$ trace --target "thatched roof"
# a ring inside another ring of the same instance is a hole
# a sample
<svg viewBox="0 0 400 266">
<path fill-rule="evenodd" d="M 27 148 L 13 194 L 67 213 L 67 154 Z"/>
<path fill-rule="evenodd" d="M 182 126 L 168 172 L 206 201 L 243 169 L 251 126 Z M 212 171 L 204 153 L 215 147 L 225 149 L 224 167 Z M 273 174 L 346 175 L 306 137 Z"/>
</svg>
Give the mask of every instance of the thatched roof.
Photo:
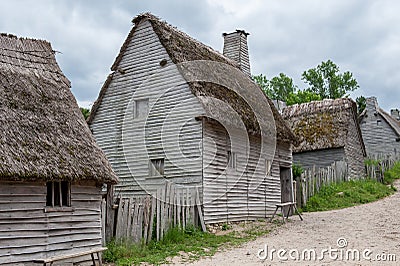
<svg viewBox="0 0 400 266">
<path fill-rule="evenodd" d="M 0 180 L 68 180 L 72 181 L 89 180 L 94 180 L 100 183 L 115 183 L 117 179 L 103 153 L 95 142 L 75 100 L 70 90 L 70 82 L 63 74 L 56 61 L 55 54 L 49 42 L 38 40 L 19 38 L 11 35 L 1 34 L 0 41 Z"/>
<path fill-rule="evenodd" d="M 299 145 L 294 148 L 293 152 L 303 152 L 324 149 L 344 147 L 346 144 L 347 136 L 351 121 L 355 123 L 358 136 L 363 144 L 359 126 L 357 120 L 357 108 L 355 102 L 348 98 L 342 98 L 340 99 L 326 99 L 322 101 L 317 101 L 289 106 L 282 111 L 282 115 L 291 127 L 293 131 L 300 140 Z M 362 144 L 364 151 L 365 155 L 365 146 Z"/>
<path fill-rule="evenodd" d="M 240 70 L 239 64 L 224 56 L 210 47 L 196 40 L 153 15 L 148 13 L 137 16 L 133 20 L 134 26 L 130 32 L 121 49 L 119 54 L 111 68 L 112 71 L 117 71 L 120 62 L 139 24 L 143 21 L 149 21 L 163 46 L 175 64 L 183 64 L 198 60 L 215 62 L 225 64 L 236 69 Z M 193 81 L 188 75 L 198 72 L 197 70 L 184 69 L 183 71 L 181 66 L 180 70 L 188 82 L 193 94 L 199 97 L 204 96 L 214 97 L 222 100 L 230 105 L 241 117 L 244 122 L 247 130 L 252 133 L 259 133 L 260 127 L 257 121 L 264 123 L 271 123 L 267 115 L 260 118 L 256 119 L 251 108 L 258 108 L 255 106 L 250 106 L 230 88 L 221 86 L 211 82 Z M 233 84 L 239 83 L 241 88 L 247 89 L 244 91 L 239 91 L 241 95 L 246 94 L 247 98 L 254 100 L 251 104 L 256 106 L 258 102 L 267 102 L 265 101 L 259 101 L 260 97 L 264 97 L 270 104 L 275 121 L 277 136 L 279 141 L 291 143 L 296 142 L 296 138 L 273 105 L 256 84 L 246 75 L 236 75 L 236 73 L 231 73 L 232 80 L 227 82 Z M 105 84 L 100 92 L 99 97 L 92 109 L 91 115 L 87 121 L 91 123 L 99 106 L 110 81 L 112 78 L 112 74 L 110 74 Z M 208 69 L 208 72 L 218 76 L 218 69 L 214 74 L 212 69 Z M 211 106 L 203 106 L 205 110 Z"/>
</svg>

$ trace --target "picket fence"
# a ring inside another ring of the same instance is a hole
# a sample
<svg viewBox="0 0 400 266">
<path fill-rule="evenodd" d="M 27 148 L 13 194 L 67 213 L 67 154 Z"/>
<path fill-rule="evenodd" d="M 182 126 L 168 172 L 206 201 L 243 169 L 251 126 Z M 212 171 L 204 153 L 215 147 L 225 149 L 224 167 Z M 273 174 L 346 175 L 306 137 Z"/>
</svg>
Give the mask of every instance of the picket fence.
<svg viewBox="0 0 400 266">
<path fill-rule="evenodd" d="M 152 195 L 128 198 L 118 197 L 116 204 L 113 235 L 116 240 L 127 240 L 136 243 L 142 242 L 147 243 L 153 238 L 158 240 L 162 239 L 165 233 L 172 227 L 176 227 L 185 228 L 190 225 L 201 226 L 202 230 L 206 232 L 199 196 L 199 192 L 197 188 L 178 188 L 166 182 L 166 185 L 161 187 Z"/>
<path fill-rule="evenodd" d="M 320 191 L 321 187 L 329 184 L 342 182 L 348 180 L 348 166 L 346 162 L 342 161 L 336 161 L 330 166 L 322 168 L 313 167 L 305 170 L 302 174 L 300 178 L 296 183 L 296 187 L 297 203 L 299 207 L 305 206 L 309 198 L 310 198 L 318 192 Z"/>
<path fill-rule="evenodd" d="M 309 198 L 319 192 L 322 186 L 328 185 L 344 181 L 348 181 L 348 166 L 346 162 L 342 161 L 338 161 L 333 163 L 330 167 L 318 168 L 315 167 L 307 169 L 303 172 L 299 180 L 295 183 L 296 187 L 297 203 L 299 207 L 305 206 Z M 384 172 L 393 167 L 396 162 L 400 160 L 400 156 L 395 156 L 379 155 L 375 154 L 367 157 L 366 161 L 371 163 L 366 163 L 365 167 L 366 169 L 366 176 L 359 177 L 359 179 L 368 178 L 375 179 L 380 182 L 383 182 Z"/>
<path fill-rule="evenodd" d="M 378 180 L 379 182 L 383 182 L 384 174 L 386 171 L 393 167 L 396 162 L 400 161 L 400 157 L 399 156 L 391 155 L 391 156 L 379 154 L 373 154 L 375 155 L 370 155 L 367 157 L 366 164 L 366 175 L 371 178 L 374 179 Z"/>
</svg>

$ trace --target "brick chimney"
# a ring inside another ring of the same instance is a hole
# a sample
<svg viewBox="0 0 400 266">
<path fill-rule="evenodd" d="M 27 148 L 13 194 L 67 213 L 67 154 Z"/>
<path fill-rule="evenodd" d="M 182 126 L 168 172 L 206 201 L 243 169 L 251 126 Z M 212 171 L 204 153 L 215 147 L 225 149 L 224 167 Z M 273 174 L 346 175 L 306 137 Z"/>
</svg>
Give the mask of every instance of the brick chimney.
<svg viewBox="0 0 400 266">
<path fill-rule="evenodd" d="M 391 116 L 397 120 L 399 121 L 400 119 L 400 113 L 399 109 L 391 109 Z"/>
<path fill-rule="evenodd" d="M 239 64 L 241 70 L 246 74 L 250 76 L 251 75 L 249 57 L 247 41 L 247 37 L 250 33 L 247 33 L 243 30 L 236 30 L 235 32 L 229 33 L 223 33 L 224 40 L 223 55 L 233 60 Z"/>
</svg>

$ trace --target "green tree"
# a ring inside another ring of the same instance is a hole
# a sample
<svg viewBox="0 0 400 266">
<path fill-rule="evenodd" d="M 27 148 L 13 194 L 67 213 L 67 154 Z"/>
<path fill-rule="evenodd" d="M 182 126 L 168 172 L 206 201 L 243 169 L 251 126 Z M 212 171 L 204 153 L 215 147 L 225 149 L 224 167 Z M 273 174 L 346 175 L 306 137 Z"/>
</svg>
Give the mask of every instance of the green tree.
<svg viewBox="0 0 400 266">
<path fill-rule="evenodd" d="M 257 76 L 253 76 L 253 78 L 260 86 L 267 96 L 272 99 L 287 102 L 290 96 L 296 93 L 297 87 L 293 84 L 293 80 L 282 72 L 278 76 L 274 77 L 269 81 L 265 76 L 261 74 Z"/>
<path fill-rule="evenodd" d="M 356 101 L 358 114 L 361 114 L 364 110 L 366 107 L 366 98 L 364 96 L 360 96 L 356 98 Z"/>
<path fill-rule="evenodd" d="M 271 91 L 269 86 L 269 82 L 265 75 L 261 74 L 260 75 L 254 76 L 252 76 L 253 80 L 260 86 L 263 91 L 269 98 L 273 98 L 273 96 L 272 91 Z"/>
<path fill-rule="evenodd" d="M 80 108 L 80 109 L 85 119 L 87 119 L 89 117 L 90 113 L 90 109 L 85 108 L 81 107 Z"/>
<path fill-rule="evenodd" d="M 300 90 L 296 92 L 289 95 L 287 99 L 286 103 L 289 107 L 289 105 L 305 103 L 313 101 L 317 101 L 322 100 L 321 96 L 318 94 L 308 90 Z"/>
<path fill-rule="evenodd" d="M 330 60 L 322 63 L 316 67 L 303 72 L 302 77 L 303 81 L 309 85 L 308 90 L 317 94 L 321 96 L 322 100 L 327 98 L 332 99 L 347 97 L 347 93 L 356 90 L 359 86 L 357 81 L 353 76 L 351 72 L 347 71 L 343 73 L 340 73 L 339 67 L 334 63 Z"/>
</svg>

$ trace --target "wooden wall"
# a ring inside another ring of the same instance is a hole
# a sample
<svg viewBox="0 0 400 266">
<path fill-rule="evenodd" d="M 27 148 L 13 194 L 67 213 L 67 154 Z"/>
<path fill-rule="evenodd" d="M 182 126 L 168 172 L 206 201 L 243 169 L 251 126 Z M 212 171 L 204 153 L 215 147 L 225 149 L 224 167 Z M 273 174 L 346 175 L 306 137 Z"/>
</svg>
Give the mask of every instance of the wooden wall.
<svg viewBox="0 0 400 266">
<path fill-rule="evenodd" d="M 116 70 L 90 127 L 99 145 L 105 153 L 120 181 L 115 187 L 116 193 L 128 197 L 146 194 L 145 190 L 155 191 L 157 187 L 163 186 L 165 181 L 163 177 L 149 177 L 149 159 L 165 158 L 164 176 L 177 184 L 201 186 L 202 160 L 200 143 L 202 135 L 201 122 L 194 119 L 205 112 L 190 90 L 185 81 L 161 44 L 150 23 L 145 21 L 138 26 L 118 67 L 124 70 L 124 75 Z M 148 98 L 151 110 L 148 119 L 135 119 L 133 114 L 134 100 Z M 167 60 L 167 66 L 160 66 L 160 60 Z"/>
<path fill-rule="evenodd" d="M 67 212 L 44 212 L 46 201 L 46 187 L 45 183 L 0 182 L 0 265 L 29 265 L 29 261 L 38 258 L 55 255 L 86 250 L 95 247 L 101 247 L 101 215 L 100 211 L 101 195 L 100 188 L 93 185 L 72 185 L 71 194 L 71 205 L 74 210 Z M 74 260 L 76 263 L 80 258 Z"/>
<path fill-rule="evenodd" d="M 227 167 L 228 159 L 227 155 L 230 145 L 228 133 L 224 127 L 217 122 L 208 120 L 204 122 L 203 131 L 204 136 L 203 145 L 204 154 L 203 171 L 203 197 L 204 219 L 206 224 L 211 224 L 224 222 L 237 221 L 252 220 L 264 218 L 272 214 L 276 204 L 281 202 L 280 167 L 291 167 L 292 159 L 290 145 L 277 145 L 270 176 L 266 176 L 265 171 L 265 159 L 258 160 L 260 155 L 260 139 L 251 135 L 247 144 L 245 139 L 235 139 L 240 136 L 234 132 L 230 132 L 230 138 L 238 145 L 232 145 L 237 156 L 237 166 L 236 170 Z M 249 156 L 246 151 L 247 149 L 246 145 L 250 145 Z"/>
<path fill-rule="evenodd" d="M 360 126 L 362 133 L 365 146 L 366 146 L 367 154 L 372 156 L 378 154 L 383 154 L 396 155 L 400 154 L 400 142 L 396 141 L 398 137 L 396 133 L 383 117 L 377 112 L 375 104 L 378 104 L 372 99 L 367 99 L 366 114 L 362 118 L 360 122 Z M 380 124 L 378 124 L 378 120 L 380 120 Z"/>
<path fill-rule="evenodd" d="M 293 154 L 293 162 L 300 165 L 304 168 L 311 168 L 315 165 L 317 167 L 326 167 L 330 166 L 333 162 L 345 160 L 345 152 L 343 147 L 339 148 L 336 148 L 319 150 L 296 153 Z"/>
</svg>

